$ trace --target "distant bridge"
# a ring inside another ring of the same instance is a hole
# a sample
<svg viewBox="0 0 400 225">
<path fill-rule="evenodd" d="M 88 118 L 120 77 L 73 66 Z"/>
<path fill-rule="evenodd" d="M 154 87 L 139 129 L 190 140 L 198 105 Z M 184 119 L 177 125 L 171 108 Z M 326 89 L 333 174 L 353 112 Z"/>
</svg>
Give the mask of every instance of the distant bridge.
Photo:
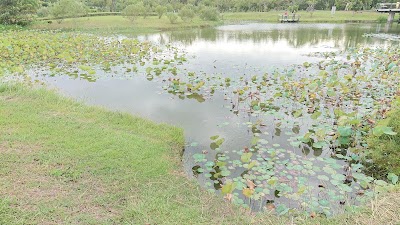
<svg viewBox="0 0 400 225">
<path fill-rule="evenodd" d="M 396 2 L 398 3 L 378 3 L 376 7 L 376 11 L 382 13 L 389 13 L 388 22 L 393 22 L 396 13 L 400 13 L 400 2 Z"/>
</svg>

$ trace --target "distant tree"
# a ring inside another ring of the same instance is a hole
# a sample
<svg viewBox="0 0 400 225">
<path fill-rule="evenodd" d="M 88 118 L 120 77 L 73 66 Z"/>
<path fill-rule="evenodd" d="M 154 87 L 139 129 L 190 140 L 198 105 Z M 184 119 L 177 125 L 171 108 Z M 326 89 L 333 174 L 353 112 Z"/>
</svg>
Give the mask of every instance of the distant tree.
<svg viewBox="0 0 400 225">
<path fill-rule="evenodd" d="M 144 5 L 142 9 L 141 7 L 142 11 L 141 13 L 143 17 L 143 18 L 147 18 L 147 16 L 151 15 L 152 11 L 151 5 Z"/>
<path fill-rule="evenodd" d="M 183 7 L 179 10 L 179 11 L 178 15 L 183 19 L 181 20 L 188 21 L 188 20 L 192 21 L 195 16 L 195 13 L 193 9 L 189 6 L 185 6 Z"/>
<path fill-rule="evenodd" d="M 159 5 L 155 8 L 155 10 L 160 20 L 161 18 L 162 17 L 165 12 L 166 14 L 167 8 L 168 7 Z"/>
<path fill-rule="evenodd" d="M 128 19 L 133 22 L 139 15 L 139 13 L 137 9 L 138 6 L 136 4 L 134 5 L 129 5 L 123 10 L 121 14 L 122 14 L 122 16 Z"/>
<path fill-rule="evenodd" d="M 364 4 L 362 0 L 353 0 L 351 6 L 352 11 L 353 9 L 353 14 L 358 11 L 362 10 L 364 6 Z"/>
<path fill-rule="evenodd" d="M 204 20 L 214 21 L 218 21 L 220 16 L 217 8 L 211 7 L 204 7 L 200 12 L 200 18 Z"/>
<path fill-rule="evenodd" d="M 37 16 L 40 17 L 45 17 L 49 16 L 50 12 L 48 7 L 44 7 L 40 8 L 37 12 Z"/>
<path fill-rule="evenodd" d="M 166 8 L 167 6 L 167 12 L 174 12 L 174 8 L 173 8 L 172 4 L 167 4 Z"/>
<path fill-rule="evenodd" d="M 118 0 L 116 3 L 116 11 L 118 11 L 122 12 L 127 6 L 131 5 L 135 5 L 144 2 L 141 0 Z M 110 1 L 112 0 L 107 0 Z"/>
<path fill-rule="evenodd" d="M 107 0 L 85 0 L 85 4 L 92 9 L 94 9 L 96 11 L 108 11 L 109 7 L 109 3 L 110 4 L 112 3 Z"/>
<path fill-rule="evenodd" d="M 115 12 L 116 10 L 117 0 L 107 0 L 107 4 L 109 7 L 109 11 L 111 12 Z"/>
<path fill-rule="evenodd" d="M 337 10 L 345 10 L 345 9 L 347 2 L 343 0 L 335 0 L 334 5 L 335 5 Z"/>
<path fill-rule="evenodd" d="M 236 1 L 228 0 L 215 0 L 215 6 L 220 10 L 218 11 L 225 12 L 231 10 L 234 6 L 234 2 Z"/>
<path fill-rule="evenodd" d="M 141 14 L 144 10 L 144 8 L 143 4 L 139 3 L 138 4 L 130 5 L 127 6 L 122 12 L 122 16 L 128 19 L 133 22 L 137 17 L 141 15 Z"/>
<path fill-rule="evenodd" d="M 83 2 L 93 11 L 113 11 L 122 12 L 127 6 L 132 5 L 140 4 L 144 6 L 144 10 L 142 7 L 139 15 L 146 17 L 153 12 L 157 13 L 158 17 L 160 18 L 166 14 L 166 12 L 171 12 L 181 14 L 182 9 L 187 12 L 187 6 L 197 15 L 210 13 L 207 16 L 211 15 L 212 8 L 217 10 L 213 10 L 218 16 L 212 19 L 219 18 L 219 12 L 247 12 L 265 12 L 271 10 L 286 10 L 290 11 L 307 10 L 312 14 L 313 10 L 330 10 L 333 5 L 337 6 L 337 10 L 344 10 L 347 5 L 347 10 L 351 10 L 355 11 L 369 9 L 376 4 L 380 0 L 75 0 Z M 36 0 L 41 2 L 43 7 L 50 7 L 61 0 Z M 392 2 L 397 0 L 386 0 L 386 2 Z M 12 1 L 10 0 L 0 0 L 0 2 L 5 1 Z"/>
<path fill-rule="evenodd" d="M 353 11 L 353 15 L 358 11 L 362 9 L 364 5 L 364 3 L 360 0 L 349 0 L 351 1 L 346 1 L 346 3 L 345 10 L 348 11 L 352 10 Z"/>
<path fill-rule="evenodd" d="M 308 6 L 307 8 L 307 12 L 309 12 L 311 16 L 312 17 L 315 10 L 315 6 L 317 2 L 317 0 L 308 0 L 307 2 Z"/>
<path fill-rule="evenodd" d="M 68 18 L 72 18 L 81 16 L 87 14 L 88 10 L 86 6 L 82 2 L 74 0 L 61 0 L 55 4 L 50 10 L 52 16 L 58 20 L 58 23 L 61 23 L 63 19 Z"/>
<path fill-rule="evenodd" d="M 299 9 L 299 5 L 297 4 L 292 4 L 288 7 L 288 11 L 292 13 L 294 13 L 298 11 Z M 316 0 L 312 0 L 314 1 Z"/>
<path fill-rule="evenodd" d="M 180 11 L 178 10 L 184 6 L 184 4 L 178 0 L 169 0 L 168 2 L 170 3 L 167 5 L 170 5 L 166 7 L 169 7 L 171 9 L 172 7 L 172 10 L 167 10 L 171 12 L 175 12 Z"/>
<path fill-rule="evenodd" d="M 39 6 L 39 2 L 36 0 L 0 0 L 0 23 L 3 24 L 15 24 L 24 25 L 30 23 L 34 18 L 34 13 L 35 15 Z"/>
<path fill-rule="evenodd" d="M 363 0 L 362 2 L 363 6 L 363 10 L 367 10 L 371 9 L 372 4 L 373 0 Z M 375 3 L 374 6 L 376 5 Z"/>
<path fill-rule="evenodd" d="M 171 24 L 172 22 L 172 24 L 176 23 L 176 22 L 178 19 L 179 18 L 178 15 L 174 14 L 176 13 L 169 12 L 168 14 L 167 12 L 167 16 Z"/>
</svg>

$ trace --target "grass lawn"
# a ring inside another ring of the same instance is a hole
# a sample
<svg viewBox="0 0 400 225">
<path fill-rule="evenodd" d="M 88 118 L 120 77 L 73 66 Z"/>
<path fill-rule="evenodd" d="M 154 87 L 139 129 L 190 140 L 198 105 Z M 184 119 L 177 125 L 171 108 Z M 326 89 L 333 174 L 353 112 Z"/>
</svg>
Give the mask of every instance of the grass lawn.
<svg viewBox="0 0 400 225">
<path fill-rule="evenodd" d="M 315 11 L 312 15 L 305 11 L 301 11 L 297 13 L 300 17 L 300 22 L 315 22 L 342 23 L 355 21 L 356 22 L 373 22 L 377 21 L 379 17 L 383 17 L 387 20 L 387 14 L 383 14 L 372 11 L 363 11 L 355 13 L 351 11 L 336 11 L 335 15 L 331 15 L 331 11 Z M 271 11 L 269 12 L 254 12 L 224 13 L 223 16 L 224 20 L 228 22 L 247 21 L 278 22 L 278 17 L 286 12 L 284 11 Z"/>
<path fill-rule="evenodd" d="M 184 140 L 182 130 L 166 125 L 157 125 L 152 122 L 126 114 L 115 112 L 109 112 L 100 108 L 90 107 L 59 96 L 54 92 L 41 89 L 34 89 L 18 85 L 8 85 L 2 84 L 0 90 L 0 224 L 288 224 L 290 220 L 286 218 L 265 214 L 254 215 L 234 207 L 215 195 L 211 195 L 201 190 L 195 182 L 188 179 L 181 170 L 180 157 Z M 383 197 L 373 201 L 373 208 L 366 207 L 364 211 L 340 216 L 332 219 L 301 217 L 295 218 L 298 224 L 394 224 L 400 221 L 398 200 L 400 201 L 399 187 L 395 187 Z"/>
</svg>

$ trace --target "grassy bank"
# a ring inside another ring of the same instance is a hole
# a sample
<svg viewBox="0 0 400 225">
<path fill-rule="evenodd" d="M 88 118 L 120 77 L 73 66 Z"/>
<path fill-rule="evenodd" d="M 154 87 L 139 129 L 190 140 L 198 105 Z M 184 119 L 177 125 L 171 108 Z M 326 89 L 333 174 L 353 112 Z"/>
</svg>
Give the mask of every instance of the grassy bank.
<svg viewBox="0 0 400 225">
<path fill-rule="evenodd" d="M 180 157 L 184 140 L 182 130 L 165 125 L 158 125 L 146 120 L 119 113 L 108 112 L 98 108 L 89 107 L 60 97 L 52 92 L 41 90 L 31 90 L 18 86 L 0 86 L 0 224 L 163 224 L 204 224 L 219 223 L 242 224 L 250 221 L 236 213 L 220 199 L 212 197 L 199 190 L 198 186 L 187 179 L 181 172 Z"/>
<path fill-rule="evenodd" d="M 104 16 L 85 17 L 79 18 L 65 19 L 60 23 L 54 20 L 49 23 L 49 21 L 38 21 L 31 25 L 31 28 L 38 29 L 64 29 L 88 31 L 98 31 L 105 32 L 118 30 L 118 32 L 124 31 L 132 33 L 144 33 L 183 28 L 203 27 L 212 26 L 224 23 L 234 23 L 246 21 L 271 22 L 278 22 L 278 16 L 283 14 L 285 11 L 272 11 L 268 12 L 248 12 L 226 13 L 221 14 L 222 20 L 218 22 L 204 21 L 197 17 L 190 22 L 186 22 L 180 19 L 176 23 L 172 24 L 165 15 L 160 19 L 156 16 L 150 16 L 145 19 L 143 17 L 139 17 L 133 22 L 130 21 L 121 16 L 112 16 L 108 15 Z M 309 12 L 301 11 L 296 14 L 300 15 L 300 22 L 331 23 L 360 22 L 375 22 L 383 18 L 383 19 L 387 18 L 387 14 L 382 14 L 372 11 L 365 11 L 356 13 L 349 11 L 337 11 L 335 15 L 331 15 L 330 11 L 316 11 L 311 15 Z"/>
<path fill-rule="evenodd" d="M 396 174 L 400 174 L 400 98 L 393 102 L 393 109 L 389 113 L 387 118 L 379 122 L 378 125 L 387 126 L 393 128 L 393 131 L 397 132 L 397 134 L 391 136 L 383 134 L 384 135 L 377 135 L 375 131 L 375 135 L 371 135 L 368 141 L 369 146 L 368 153 L 369 156 L 374 162 L 373 166 L 377 172 L 384 171 L 381 173 L 386 174 L 387 172 L 391 172 Z"/>
<path fill-rule="evenodd" d="M 180 129 L 164 125 L 158 125 L 146 120 L 115 112 L 108 112 L 99 108 L 89 107 L 61 97 L 53 92 L 40 89 L 32 90 L 28 87 L 1 85 L 0 90 L 0 197 L 0 224 L 195 224 L 287 224 L 289 220 L 284 217 L 279 218 L 272 215 L 262 214 L 255 216 L 232 207 L 216 196 L 208 194 L 199 189 L 198 185 L 186 178 L 181 169 L 180 156 L 183 144 L 183 135 Z M 368 207 L 363 211 L 328 219 L 319 218 L 315 219 L 305 216 L 294 219 L 300 224 L 370 224 L 377 221 L 381 224 L 393 224 L 400 219 L 394 212 L 400 210 L 397 203 L 400 199 L 399 187 L 393 189 L 383 198 L 375 199 L 373 207 Z"/>
<path fill-rule="evenodd" d="M 363 11 L 355 13 L 351 11 L 338 11 L 332 16 L 330 11 L 316 11 L 312 14 L 305 11 L 300 11 L 297 13 L 300 17 L 300 22 L 330 23 L 335 23 L 358 22 L 375 22 L 381 17 L 387 18 L 387 15 L 385 14 L 378 13 L 374 11 Z M 278 17 L 286 12 L 284 11 L 272 11 L 268 12 L 255 12 L 247 13 L 249 12 L 237 13 L 224 13 L 223 16 L 225 22 L 231 23 L 241 21 L 251 21 L 274 22 L 278 22 Z"/>
</svg>

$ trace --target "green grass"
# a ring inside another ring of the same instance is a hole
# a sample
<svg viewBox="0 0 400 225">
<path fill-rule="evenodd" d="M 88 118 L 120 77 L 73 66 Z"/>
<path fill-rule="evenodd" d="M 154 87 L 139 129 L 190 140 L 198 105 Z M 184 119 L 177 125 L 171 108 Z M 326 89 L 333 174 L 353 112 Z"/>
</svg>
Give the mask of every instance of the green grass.
<svg viewBox="0 0 400 225">
<path fill-rule="evenodd" d="M 17 85 L 8 85 L 2 84 L 0 90 L 0 224 L 288 224 L 290 219 L 274 216 L 267 213 L 255 215 L 235 207 L 223 201 L 221 197 L 209 194 L 200 189 L 196 183 L 187 179 L 181 168 L 180 157 L 184 140 L 182 130 L 163 124 L 159 125 L 147 120 L 116 112 L 109 112 L 100 108 L 87 106 L 59 96 L 51 91 Z M 366 207 L 362 212 L 343 215 L 332 219 L 311 219 L 305 215 L 293 219 L 300 224 L 368 224 L 374 222 L 392 224 L 400 219 L 398 214 L 392 214 L 400 209 L 397 203 L 400 199 L 399 187 L 395 187 L 383 198 L 375 199 L 373 208 Z"/>
<path fill-rule="evenodd" d="M 378 13 L 374 11 L 364 11 L 355 13 L 351 11 L 336 11 L 335 15 L 331 15 L 331 11 L 315 11 L 312 15 L 305 11 L 301 11 L 297 13 L 300 17 L 300 22 L 312 22 L 321 23 L 325 22 L 330 23 L 360 22 L 373 22 L 377 21 L 380 16 L 388 16 L 385 14 Z M 273 22 L 278 22 L 278 17 L 286 12 L 284 11 L 271 11 L 267 12 L 250 12 L 228 13 L 224 13 L 223 17 L 226 22 L 250 21 Z"/>
<path fill-rule="evenodd" d="M 23 30 L 27 28 L 22 26 L 16 25 L 1 25 L 0 23 L 0 32 L 10 30 Z"/>
<path fill-rule="evenodd" d="M 393 128 L 393 131 L 397 132 L 397 134 L 393 136 L 387 135 L 377 136 L 371 135 L 368 141 L 369 146 L 368 153 L 369 157 L 372 159 L 374 168 L 377 172 L 384 171 L 383 173 L 391 172 L 396 174 L 400 174 L 400 99 L 398 98 L 393 104 L 393 108 L 389 113 L 386 119 L 379 122 L 378 125 L 388 126 Z M 381 174 L 375 174 L 378 176 Z"/>
</svg>

